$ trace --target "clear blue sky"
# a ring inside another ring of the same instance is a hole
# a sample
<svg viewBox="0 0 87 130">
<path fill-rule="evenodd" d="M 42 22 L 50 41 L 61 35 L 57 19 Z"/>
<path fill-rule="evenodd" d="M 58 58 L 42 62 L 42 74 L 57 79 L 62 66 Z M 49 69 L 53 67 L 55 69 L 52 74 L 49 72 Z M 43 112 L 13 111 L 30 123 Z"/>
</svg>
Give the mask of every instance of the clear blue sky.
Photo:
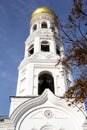
<svg viewBox="0 0 87 130">
<path fill-rule="evenodd" d="M 30 17 L 33 11 L 37 8 L 41 6 L 46 6 L 50 8 L 64 21 L 66 21 L 71 8 L 71 0 L 0 0 L 0 115 L 8 115 L 9 113 L 10 102 L 9 97 L 11 96 L 15 96 L 16 92 L 17 80 L 18 72 L 17 70 L 18 66 L 23 58 L 24 54 L 24 43 L 29 34 L 29 23 Z"/>
</svg>

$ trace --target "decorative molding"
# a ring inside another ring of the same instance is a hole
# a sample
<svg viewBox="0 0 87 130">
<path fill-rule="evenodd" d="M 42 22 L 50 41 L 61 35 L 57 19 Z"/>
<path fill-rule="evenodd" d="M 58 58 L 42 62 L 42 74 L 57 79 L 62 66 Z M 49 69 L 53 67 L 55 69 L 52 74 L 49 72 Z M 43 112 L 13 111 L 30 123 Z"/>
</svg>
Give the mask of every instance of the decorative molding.
<svg viewBox="0 0 87 130">
<path fill-rule="evenodd" d="M 54 116 L 52 111 L 50 110 L 46 110 L 44 113 L 45 117 L 49 119 L 53 118 L 53 116 Z"/>
<path fill-rule="evenodd" d="M 77 106 L 73 107 L 68 107 L 66 100 L 62 99 L 60 101 L 60 98 L 54 95 L 50 90 L 46 89 L 42 95 L 37 97 L 38 98 L 30 99 L 24 102 L 16 108 L 10 117 L 12 121 L 16 125 L 20 119 L 27 111 L 31 111 L 33 108 L 33 111 L 36 107 L 38 110 L 38 107 L 41 108 L 41 105 L 46 104 L 47 101 L 48 103 L 48 101 L 52 103 L 50 104 L 54 104 L 52 105 L 56 107 L 55 108 L 60 110 L 66 113 L 68 113 L 66 114 L 73 117 L 75 114 L 75 118 L 78 119 L 78 113 L 79 114 L 80 114 L 79 116 L 81 116 L 85 118 L 84 113 L 83 115 L 82 111 L 76 112 L 78 111 L 78 107 Z"/>
</svg>

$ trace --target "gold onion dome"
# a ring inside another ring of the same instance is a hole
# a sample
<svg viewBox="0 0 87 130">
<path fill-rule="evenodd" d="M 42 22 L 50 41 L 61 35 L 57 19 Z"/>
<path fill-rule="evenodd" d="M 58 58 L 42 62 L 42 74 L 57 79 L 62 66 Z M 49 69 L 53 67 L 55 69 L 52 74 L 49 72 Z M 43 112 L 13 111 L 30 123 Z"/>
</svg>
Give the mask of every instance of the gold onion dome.
<svg viewBox="0 0 87 130">
<path fill-rule="evenodd" d="M 37 15 L 41 13 L 47 13 L 53 16 L 56 16 L 56 14 L 50 9 L 44 6 L 41 7 L 36 9 L 32 14 L 31 18 L 32 18 Z"/>
</svg>

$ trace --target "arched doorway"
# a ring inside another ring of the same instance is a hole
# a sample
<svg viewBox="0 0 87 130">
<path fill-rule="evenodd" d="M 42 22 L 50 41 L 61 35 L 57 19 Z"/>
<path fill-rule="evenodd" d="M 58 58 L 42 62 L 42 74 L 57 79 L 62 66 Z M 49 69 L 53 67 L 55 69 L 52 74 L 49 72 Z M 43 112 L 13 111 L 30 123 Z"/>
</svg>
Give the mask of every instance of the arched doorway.
<svg viewBox="0 0 87 130">
<path fill-rule="evenodd" d="M 54 80 L 51 74 L 47 73 L 43 73 L 39 75 L 38 80 L 39 80 L 38 87 L 38 94 L 41 95 L 46 88 L 50 89 L 54 94 Z"/>
</svg>

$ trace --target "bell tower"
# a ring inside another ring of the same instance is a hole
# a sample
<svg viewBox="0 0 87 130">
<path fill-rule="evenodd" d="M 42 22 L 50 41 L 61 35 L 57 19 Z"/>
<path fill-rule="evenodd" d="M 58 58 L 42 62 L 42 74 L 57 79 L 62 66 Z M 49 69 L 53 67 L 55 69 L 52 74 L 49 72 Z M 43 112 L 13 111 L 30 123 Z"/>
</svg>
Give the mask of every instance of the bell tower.
<svg viewBox="0 0 87 130">
<path fill-rule="evenodd" d="M 63 59 L 64 57 L 64 50 L 63 43 L 60 37 L 59 36 L 58 29 L 55 23 L 56 15 L 52 10 L 46 7 L 41 7 L 37 9 L 32 13 L 32 14 L 30 22 L 30 34 L 25 42 L 25 52 L 24 57 L 20 64 L 18 68 L 18 78 L 16 96 L 11 96 L 10 99 L 11 101 L 9 117 L 7 120 L 7 118 L 2 121 L 2 117 L 0 120 L 0 130 L 5 129 L 2 130 L 28 130 L 26 129 L 33 130 L 83 130 L 83 125 L 85 130 L 87 127 L 87 125 L 83 123 L 86 122 L 85 119 L 85 115 L 82 111 L 78 110 L 78 106 L 77 106 L 73 104 L 74 106 L 69 107 L 67 102 L 66 99 L 61 99 L 61 97 L 65 92 L 72 84 L 72 79 L 70 66 L 61 62 L 58 65 L 58 61 Z"/>
<path fill-rule="evenodd" d="M 25 42 L 25 53 L 24 58 L 20 64 L 18 70 L 19 70 L 18 79 L 17 89 L 16 96 L 37 96 L 42 94 L 45 89 L 50 89 L 54 94 L 58 96 L 62 96 L 69 86 L 72 85 L 71 69 L 70 68 L 68 65 L 66 66 L 62 64 L 57 65 L 58 60 L 64 58 L 64 50 L 62 41 L 60 37 L 59 36 L 58 29 L 55 23 L 56 21 L 56 14 L 50 9 L 46 7 L 41 7 L 37 9 L 32 13 L 32 14 L 30 22 L 30 34 Z"/>
</svg>

